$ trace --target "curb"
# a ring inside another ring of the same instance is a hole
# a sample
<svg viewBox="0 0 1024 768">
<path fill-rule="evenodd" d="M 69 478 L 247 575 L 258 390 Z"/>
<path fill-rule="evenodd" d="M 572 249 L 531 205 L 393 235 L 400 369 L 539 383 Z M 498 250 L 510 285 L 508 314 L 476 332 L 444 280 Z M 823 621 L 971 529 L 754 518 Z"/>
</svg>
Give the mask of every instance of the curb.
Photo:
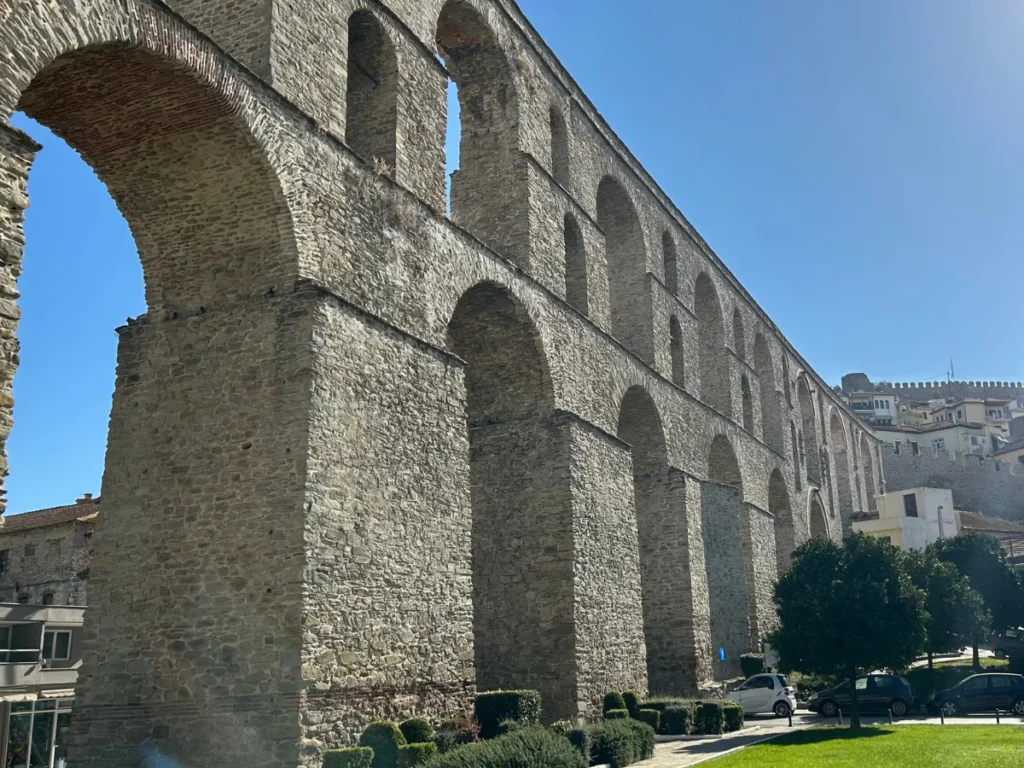
<svg viewBox="0 0 1024 768">
<path fill-rule="evenodd" d="M 667 743 L 689 741 L 700 741 L 718 739 L 722 739 L 747 734 L 761 729 L 762 725 L 754 725 L 742 728 L 738 730 L 727 733 L 707 735 L 656 735 L 656 743 L 660 744 Z"/>
</svg>

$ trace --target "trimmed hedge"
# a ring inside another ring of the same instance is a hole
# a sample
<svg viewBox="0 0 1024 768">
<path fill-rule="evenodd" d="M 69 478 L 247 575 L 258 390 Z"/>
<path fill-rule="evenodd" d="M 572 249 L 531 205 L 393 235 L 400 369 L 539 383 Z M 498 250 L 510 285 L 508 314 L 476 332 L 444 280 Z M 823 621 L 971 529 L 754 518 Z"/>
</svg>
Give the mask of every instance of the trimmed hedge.
<svg viewBox="0 0 1024 768">
<path fill-rule="evenodd" d="M 662 729 L 658 732 L 668 735 L 686 735 L 694 731 L 696 720 L 697 702 L 680 702 L 679 704 L 666 707 L 663 712 L 662 721 Z"/>
<path fill-rule="evenodd" d="M 739 730 L 743 727 L 744 717 L 744 710 L 742 705 L 737 702 L 729 701 L 723 702 L 724 714 L 724 732 L 731 732 Z"/>
<path fill-rule="evenodd" d="M 420 743 L 413 743 L 399 746 L 398 751 L 398 768 L 410 768 L 421 765 L 438 753 L 437 746 L 432 742 L 424 742 Z"/>
<path fill-rule="evenodd" d="M 722 701 L 700 701 L 697 708 L 696 725 L 695 732 L 702 734 L 713 735 L 722 734 L 724 730 L 724 707 Z"/>
<path fill-rule="evenodd" d="M 579 750 L 566 738 L 549 729 L 534 726 L 491 740 L 467 746 L 433 758 L 422 764 L 422 768 L 587 768 L 588 763 Z"/>
<path fill-rule="evenodd" d="M 509 719 L 523 726 L 533 726 L 540 722 L 541 700 L 539 692 L 532 690 L 510 690 L 508 691 L 492 691 L 478 695 L 475 702 L 475 711 L 476 719 L 480 726 L 480 736 L 484 739 L 494 739 L 503 733 L 502 724 Z"/>
<path fill-rule="evenodd" d="M 746 653 L 741 655 L 740 661 L 742 674 L 748 678 L 754 675 L 764 672 L 765 667 L 764 660 L 764 654 L 758 653 Z"/>
<path fill-rule="evenodd" d="M 440 753 L 446 753 L 457 747 L 474 743 L 479 740 L 479 725 L 466 717 L 450 719 L 442 722 L 435 733 L 433 740 Z"/>
<path fill-rule="evenodd" d="M 409 718 L 398 725 L 405 739 L 408 744 L 421 744 L 432 741 L 434 734 L 433 729 L 428 721 L 422 718 Z"/>
<path fill-rule="evenodd" d="M 626 691 L 621 694 L 625 707 L 632 718 L 636 719 L 640 708 L 639 698 L 636 693 L 630 691 Z"/>
<path fill-rule="evenodd" d="M 657 733 L 661 726 L 661 721 L 662 715 L 658 710 L 650 709 L 639 709 L 634 719 L 647 724 Z"/>
<path fill-rule="evenodd" d="M 589 728 L 592 742 L 591 751 L 591 763 L 596 765 L 607 764 L 614 768 L 620 768 L 653 756 L 655 741 L 655 731 L 647 724 L 632 719 L 607 721 Z"/>
<path fill-rule="evenodd" d="M 625 709 L 612 709 L 604 712 L 604 719 L 608 720 L 630 719 L 629 711 Z"/>
<path fill-rule="evenodd" d="M 606 713 L 610 710 L 624 710 L 628 709 L 623 695 L 619 692 L 609 692 L 604 697 L 603 702 L 602 713 Z"/>
<path fill-rule="evenodd" d="M 590 729 L 582 727 L 580 728 L 572 728 L 564 734 L 570 742 L 583 756 L 586 760 L 588 765 L 591 765 L 592 745 L 592 738 Z"/>
<path fill-rule="evenodd" d="M 372 749 L 367 747 L 357 747 L 326 751 L 323 755 L 323 768 L 372 768 L 374 754 Z"/>
<path fill-rule="evenodd" d="M 372 748 L 373 752 L 372 768 L 396 768 L 398 759 L 398 748 L 406 743 L 405 739 L 397 724 L 392 721 L 378 721 L 368 726 L 360 737 L 359 746 Z"/>
</svg>

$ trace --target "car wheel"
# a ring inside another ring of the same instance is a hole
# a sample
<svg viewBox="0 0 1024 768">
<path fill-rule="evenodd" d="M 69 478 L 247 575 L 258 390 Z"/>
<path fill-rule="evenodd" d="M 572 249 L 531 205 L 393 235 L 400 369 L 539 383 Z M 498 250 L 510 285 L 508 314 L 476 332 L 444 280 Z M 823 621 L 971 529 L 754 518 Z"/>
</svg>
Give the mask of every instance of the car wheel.
<svg viewBox="0 0 1024 768">
<path fill-rule="evenodd" d="M 820 710 L 822 716 L 829 717 L 836 717 L 838 713 L 838 708 L 836 703 L 832 701 L 826 701 L 821 705 Z"/>
<path fill-rule="evenodd" d="M 775 704 L 773 710 L 775 715 L 780 718 L 784 718 L 789 716 L 791 712 L 790 705 L 784 701 L 780 701 Z"/>
<path fill-rule="evenodd" d="M 1024 699 L 1019 699 L 1014 702 L 1013 707 L 1013 712 L 1019 716 L 1024 717 Z"/>
<path fill-rule="evenodd" d="M 994 654 L 995 658 L 1002 660 L 1007 658 L 1007 654 L 1005 650 L 1000 648 L 1001 649 L 995 649 Z"/>
<path fill-rule="evenodd" d="M 955 700 L 950 699 L 942 702 L 940 706 L 943 714 L 947 716 L 954 716 L 957 714 L 958 708 L 957 704 Z"/>
<path fill-rule="evenodd" d="M 900 699 L 895 699 L 890 705 L 890 709 L 894 717 L 903 717 L 909 712 L 909 707 L 907 703 Z"/>
</svg>

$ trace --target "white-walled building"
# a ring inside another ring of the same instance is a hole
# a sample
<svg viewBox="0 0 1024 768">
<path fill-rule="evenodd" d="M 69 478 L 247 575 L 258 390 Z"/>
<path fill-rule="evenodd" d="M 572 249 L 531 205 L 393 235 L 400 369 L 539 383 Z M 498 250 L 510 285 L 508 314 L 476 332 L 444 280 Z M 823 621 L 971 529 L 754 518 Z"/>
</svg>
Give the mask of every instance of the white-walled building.
<svg viewBox="0 0 1024 768">
<path fill-rule="evenodd" d="M 855 531 L 886 539 L 904 550 L 919 550 L 939 539 L 956 536 L 960 530 L 953 504 L 952 492 L 947 489 L 925 488 L 910 489 L 876 496 L 877 514 L 854 519 L 853 527 Z"/>
<path fill-rule="evenodd" d="M 988 456 L 1003 444 L 994 438 L 993 428 L 989 424 L 970 422 L 948 422 L 944 420 L 927 424 L 886 426 L 875 427 L 874 431 L 878 438 L 892 447 L 896 453 L 906 452 L 915 455 L 943 450 L 958 453 Z"/>
</svg>

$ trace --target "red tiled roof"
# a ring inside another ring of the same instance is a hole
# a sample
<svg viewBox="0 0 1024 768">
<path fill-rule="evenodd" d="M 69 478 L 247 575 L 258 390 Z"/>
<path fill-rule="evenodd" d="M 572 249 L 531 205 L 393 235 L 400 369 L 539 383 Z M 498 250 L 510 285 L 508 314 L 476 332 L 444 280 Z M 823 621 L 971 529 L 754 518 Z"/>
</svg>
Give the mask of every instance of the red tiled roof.
<svg viewBox="0 0 1024 768">
<path fill-rule="evenodd" d="M 981 514 L 959 510 L 962 528 L 969 530 L 1011 533 L 1024 533 L 1024 525 L 1014 522 Z"/>
<path fill-rule="evenodd" d="M 98 512 L 98 506 L 100 498 L 82 501 L 74 504 L 11 515 L 5 515 L 0 529 L 0 535 L 8 533 L 63 524 L 79 520 L 95 519 Z"/>
</svg>

